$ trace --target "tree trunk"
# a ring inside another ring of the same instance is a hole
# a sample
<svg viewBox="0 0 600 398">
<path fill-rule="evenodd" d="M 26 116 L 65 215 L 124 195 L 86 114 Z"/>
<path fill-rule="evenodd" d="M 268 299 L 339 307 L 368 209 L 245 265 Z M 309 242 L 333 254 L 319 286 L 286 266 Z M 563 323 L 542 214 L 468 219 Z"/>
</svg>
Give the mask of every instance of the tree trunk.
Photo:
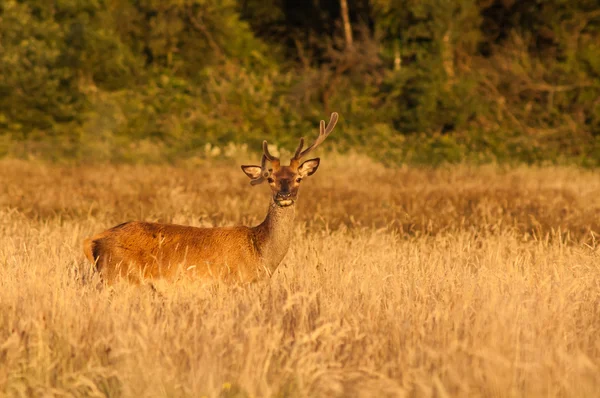
<svg viewBox="0 0 600 398">
<path fill-rule="evenodd" d="M 350 21 L 348 7 L 347 0 L 340 0 L 340 8 L 343 25 L 344 32 L 347 49 L 353 47 L 353 42 L 352 29 Z"/>
<path fill-rule="evenodd" d="M 401 61 L 400 46 L 398 42 L 398 41 L 395 42 L 394 51 L 394 71 L 400 71 L 401 67 Z"/>
<path fill-rule="evenodd" d="M 454 51 L 453 44 L 451 38 L 452 31 L 450 27 L 443 36 L 442 41 L 442 57 L 443 67 L 446 74 L 447 80 L 447 85 L 452 86 L 454 83 L 455 74 L 454 65 Z"/>
</svg>

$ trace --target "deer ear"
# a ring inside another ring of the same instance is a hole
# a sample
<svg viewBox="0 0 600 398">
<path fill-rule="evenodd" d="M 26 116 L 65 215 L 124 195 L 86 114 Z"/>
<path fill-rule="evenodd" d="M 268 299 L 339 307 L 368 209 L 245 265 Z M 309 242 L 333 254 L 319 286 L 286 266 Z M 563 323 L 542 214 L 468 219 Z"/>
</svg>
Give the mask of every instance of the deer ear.
<svg viewBox="0 0 600 398">
<path fill-rule="evenodd" d="M 261 172 L 262 170 L 260 166 L 250 165 L 242 165 L 241 167 L 244 173 L 251 179 L 257 179 L 261 176 Z"/>
<path fill-rule="evenodd" d="M 315 159 L 310 159 L 304 162 L 299 166 L 298 171 L 298 172 L 301 177 L 305 177 L 310 176 L 316 172 L 319 166 L 320 162 L 320 158 L 313 158 Z"/>
</svg>

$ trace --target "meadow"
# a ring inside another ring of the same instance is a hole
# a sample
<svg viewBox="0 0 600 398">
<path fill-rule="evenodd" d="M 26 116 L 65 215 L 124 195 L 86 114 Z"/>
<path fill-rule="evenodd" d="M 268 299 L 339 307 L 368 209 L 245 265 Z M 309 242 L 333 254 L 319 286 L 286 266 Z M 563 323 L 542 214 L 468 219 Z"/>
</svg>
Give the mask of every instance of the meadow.
<svg viewBox="0 0 600 398">
<path fill-rule="evenodd" d="M 0 396 L 189 397 L 592 397 L 600 391 L 600 183 L 597 172 L 569 167 L 505 167 L 387 168 L 359 155 L 324 155 L 320 170 L 301 187 L 294 238 L 287 256 L 272 279 L 245 286 L 190 282 L 103 286 L 85 261 L 81 246 L 84 238 L 119 223 L 136 219 L 202 226 L 258 224 L 266 213 L 269 192 L 265 186 L 251 187 L 236 163 L 196 161 L 174 166 L 50 165 L 32 161 L 0 160 Z M 256 163 L 250 155 L 238 163 Z"/>
</svg>

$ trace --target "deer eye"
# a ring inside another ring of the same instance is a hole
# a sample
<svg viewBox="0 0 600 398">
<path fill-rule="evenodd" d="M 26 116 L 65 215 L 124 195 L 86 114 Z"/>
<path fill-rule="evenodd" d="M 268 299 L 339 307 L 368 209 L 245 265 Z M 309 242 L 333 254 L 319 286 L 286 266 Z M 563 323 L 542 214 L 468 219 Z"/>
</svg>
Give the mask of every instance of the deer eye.
<svg viewBox="0 0 600 398">
<path fill-rule="evenodd" d="M 274 179 L 270 177 L 266 180 L 270 183 L 273 183 L 274 181 Z"/>
<path fill-rule="evenodd" d="M 299 183 L 302 181 L 302 178 L 296 178 L 296 182 Z"/>
</svg>

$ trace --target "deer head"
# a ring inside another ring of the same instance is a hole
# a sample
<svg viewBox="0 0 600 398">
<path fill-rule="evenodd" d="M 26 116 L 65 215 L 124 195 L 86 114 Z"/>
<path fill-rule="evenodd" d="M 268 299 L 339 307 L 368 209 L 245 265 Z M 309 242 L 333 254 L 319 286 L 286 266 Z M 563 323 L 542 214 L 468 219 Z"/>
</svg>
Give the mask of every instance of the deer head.
<svg viewBox="0 0 600 398">
<path fill-rule="evenodd" d="M 240 167 L 251 180 L 251 185 L 256 185 L 260 184 L 266 180 L 269 184 L 273 195 L 273 199 L 276 204 L 282 207 L 293 205 L 296 201 L 300 184 L 303 179 L 315 173 L 320 163 L 320 159 L 316 158 L 310 159 L 300 163 L 303 158 L 321 144 L 331 132 L 335 126 L 338 120 L 338 114 L 334 112 L 331 115 L 329 123 L 325 126 L 325 121 L 321 119 L 320 126 L 320 134 L 313 144 L 303 150 L 304 142 L 304 138 L 301 138 L 298 146 L 288 166 L 282 166 L 279 158 L 274 156 L 269 153 L 267 141 L 263 141 L 263 154 L 260 166 L 254 165 L 244 165 Z M 271 165 L 271 167 L 266 166 L 268 161 Z"/>
</svg>

